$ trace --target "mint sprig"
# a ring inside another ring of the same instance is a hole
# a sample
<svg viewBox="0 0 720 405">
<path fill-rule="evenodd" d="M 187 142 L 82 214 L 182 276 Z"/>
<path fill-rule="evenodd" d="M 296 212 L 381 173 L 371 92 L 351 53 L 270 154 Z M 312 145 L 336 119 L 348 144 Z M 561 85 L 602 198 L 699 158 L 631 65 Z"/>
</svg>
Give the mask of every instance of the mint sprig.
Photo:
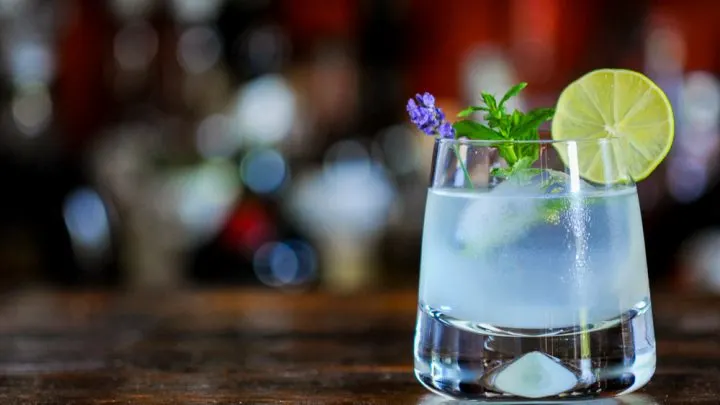
<svg viewBox="0 0 720 405">
<path fill-rule="evenodd" d="M 524 113 L 516 109 L 511 112 L 506 111 L 506 103 L 521 92 L 528 84 L 523 82 L 516 85 L 509 89 L 498 102 L 493 94 L 485 92 L 480 93 L 484 105 L 476 106 L 470 106 L 459 113 L 457 117 L 466 118 L 476 112 L 484 112 L 485 124 L 471 119 L 463 119 L 452 124 L 457 138 L 465 137 L 474 140 L 503 141 L 530 141 L 539 139 L 539 127 L 545 122 L 551 119 L 555 112 L 554 108 L 537 108 Z M 509 168 L 495 168 L 493 174 L 504 177 L 508 177 L 530 168 L 539 157 L 539 145 L 535 143 L 526 143 L 506 144 L 498 143 L 497 147 L 500 155 L 508 164 Z"/>
</svg>

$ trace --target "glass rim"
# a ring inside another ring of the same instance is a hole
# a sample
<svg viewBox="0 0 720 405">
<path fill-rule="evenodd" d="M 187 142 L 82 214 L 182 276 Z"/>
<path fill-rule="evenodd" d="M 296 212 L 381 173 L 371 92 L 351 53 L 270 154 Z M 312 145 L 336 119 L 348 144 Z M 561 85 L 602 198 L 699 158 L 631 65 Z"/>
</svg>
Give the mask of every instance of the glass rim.
<svg viewBox="0 0 720 405">
<path fill-rule="evenodd" d="M 436 142 L 440 144 L 451 144 L 490 147 L 500 145 L 534 144 L 539 145 L 579 144 L 592 143 L 598 143 L 602 144 L 620 140 L 622 138 L 615 136 L 605 136 L 600 138 L 565 139 L 563 140 L 548 139 L 526 140 L 514 140 L 510 139 L 494 140 L 480 140 L 464 138 L 454 139 L 456 138 L 437 138 Z"/>
</svg>

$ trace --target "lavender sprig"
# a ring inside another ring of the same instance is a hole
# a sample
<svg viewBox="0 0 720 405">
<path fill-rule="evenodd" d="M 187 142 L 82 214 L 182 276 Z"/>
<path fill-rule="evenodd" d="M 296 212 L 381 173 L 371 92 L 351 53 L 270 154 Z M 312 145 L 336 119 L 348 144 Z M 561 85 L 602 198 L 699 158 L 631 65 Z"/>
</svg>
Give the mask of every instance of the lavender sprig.
<svg viewBox="0 0 720 405">
<path fill-rule="evenodd" d="M 440 108 L 435 105 L 435 97 L 426 91 L 424 94 L 417 94 L 415 99 L 409 99 L 406 107 L 411 121 L 414 124 L 427 135 L 438 135 L 442 138 L 454 139 L 455 135 L 455 131 L 452 125 L 446 119 L 444 114 Z"/>
<path fill-rule="evenodd" d="M 406 107 L 411 121 L 414 124 L 424 133 L 432 136 L 437 135 L 441 138 L 450 139 L 454 139 L 456 134 L 453 125 L 446 120 L 445 115 L 440 108 L 435 105 L 435 97 L 426 91 L 425 93 L 416 95 L 415 99 L 409 99 Z M 472 180 L 468 171 L 460 155 L 457 145 L 453 145 L 453 149 L 468 185 L 472 188 Z"/>
</svg>

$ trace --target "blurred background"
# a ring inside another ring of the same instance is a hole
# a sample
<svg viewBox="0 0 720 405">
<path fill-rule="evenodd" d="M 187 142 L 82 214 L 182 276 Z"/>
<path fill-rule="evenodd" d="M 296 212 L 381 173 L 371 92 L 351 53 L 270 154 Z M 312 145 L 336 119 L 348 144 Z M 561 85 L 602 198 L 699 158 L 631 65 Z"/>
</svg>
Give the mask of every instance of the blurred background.
<svg viewBox="0 0 720 405">
<path fill-rule="evenodd" d="M 476 101 L 480 89 L 499 93 L 521 80 L 531 83 L 519 101 L 524 108 L 553 105 L 562 87 L 589 70 L 601 67 L 622 67 L 642 71 L 662 86 L 676 110 L 676 141 L 670 156 L 651 178 L 639 184 L 652 282 L 675 288 L 701 288 L 720 292 L 720 189 L 717 184 L 720 131 L 720 4 L 713 0 L 457 0 L 442 2 L 421 0 L 0 0 L 0 288 L 34 285 L 117 288 L 173 288 L 183 286 L 250 285 L 289 290 L 324 288 L 335 291 L 416 286 L 423 211 L 433 139 L 421 136 L 406 123 L 405 102 L 418 91 L 432 91 L 449 115 Z"/>
</svg>

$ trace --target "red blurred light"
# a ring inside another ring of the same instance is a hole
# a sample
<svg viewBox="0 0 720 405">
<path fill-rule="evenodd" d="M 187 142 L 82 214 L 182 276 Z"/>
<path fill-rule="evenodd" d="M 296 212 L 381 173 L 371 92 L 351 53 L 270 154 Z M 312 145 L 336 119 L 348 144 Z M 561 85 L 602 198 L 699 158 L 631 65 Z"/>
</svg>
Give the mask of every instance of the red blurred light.
<svg viewBox="0 0 720 405">
<path fill-rule="evenodd" d="M 247 201 L 240 204 L 232 215 L 226 227 L 221 236 L 223 244 L 234 250 L 238 249 L 245 253 L 251 253 L 267 242 L 275 238 L 277 232 L 271 217 L 266 207 L 260 204 L 256 201 Z"/>
</svg>

